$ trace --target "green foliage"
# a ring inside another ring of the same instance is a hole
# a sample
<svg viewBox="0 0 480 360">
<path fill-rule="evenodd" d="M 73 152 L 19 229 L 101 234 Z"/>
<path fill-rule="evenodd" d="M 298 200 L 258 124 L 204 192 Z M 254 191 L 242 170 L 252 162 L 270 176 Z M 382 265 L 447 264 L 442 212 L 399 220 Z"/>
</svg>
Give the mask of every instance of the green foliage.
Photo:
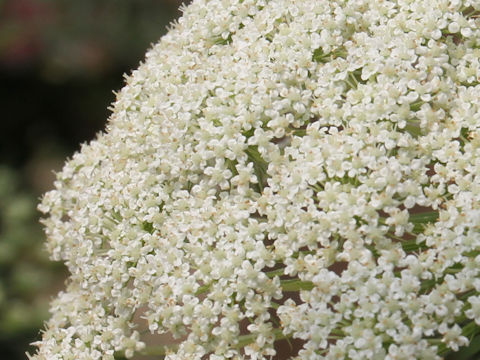
<svg viewBox="0 0 480 360">
<path fill-rule="evenodd" d="M 37 199 L 32 195 L 21 189 L 18 176 L 11 170 L 5 167 L 0 167 L 0 340 L 9 343 L 22 342 L 23 335 L 36 333 L 48 315 L 48 305 L 50 297 L 63 282 L 64 274 L 59 265 L 49 262 L 47 254 L 43 247 L 43 241 L 44 237 L 35 208 Z"/>
</svg>

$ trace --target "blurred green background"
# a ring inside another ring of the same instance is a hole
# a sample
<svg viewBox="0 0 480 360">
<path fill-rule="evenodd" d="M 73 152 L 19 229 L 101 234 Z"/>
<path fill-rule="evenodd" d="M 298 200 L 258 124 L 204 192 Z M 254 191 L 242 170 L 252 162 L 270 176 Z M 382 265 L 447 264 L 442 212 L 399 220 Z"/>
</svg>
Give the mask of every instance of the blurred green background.
<svg viewBox="0 0 480 360">
<path fill-rule="evenodd" d="M 25 352 L 34 350 L 28 345 L 39 338 L 39 331 L 48 314 L 48 302 L 63 287 L 66 271 L 62 265 L 50 262 L 43 248 L 44 237 L 36 208 L 40 195 L 52 187 L 55 170 L 60 170 L 64 160 L 76 151 L 81 143 L 91 140 L 104 126 L 109 114 L 107 108 L 114 99 L 113 90 L 119 90 L 123 84 L 123 74 L 135 69 L 143 58 L 146 50 L 164 34 L 169 23 L 179 15 L 180 0 L 0 0 L 0 280 L 0 359 L 25 359 Z"/>
</svg>

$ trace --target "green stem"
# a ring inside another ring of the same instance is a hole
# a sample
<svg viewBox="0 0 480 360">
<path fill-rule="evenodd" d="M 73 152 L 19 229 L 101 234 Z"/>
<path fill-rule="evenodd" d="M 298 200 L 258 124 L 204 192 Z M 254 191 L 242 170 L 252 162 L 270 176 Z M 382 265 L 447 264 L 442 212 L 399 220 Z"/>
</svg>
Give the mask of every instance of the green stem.
<svg viewBox="0 0 480 360">
<path fill-rule="evenodd" d="M 307 130 L 305 129 L 297 129 L 299 130 L 295 130 L 291 133 L 294 135 L 299 137 L 303 137 L 307 134 Z"/>
<path fill-rule="evenodd" d="M 413 214 L 410 214 L 409 218 L 409 222 L 416 224 L 419 224 L 432 223 L 436 222 L 439 216 L 439 212 L 437 211 L 432 211 L 430 212 L 425 212 Z"/>
<path fill-rule="evenodd" d="M 281 280 L 280 282 L 282 290 L 286 292 L 294 292 L 302 290 L 312 290 L 314 286 L 312 285 L 314 284 L 309 281 L 303 281 L 296 279 L 289 279 L 285 280 Z"/>
<path fill-rule="evenodd" d="M 415 240 L 405 241 L 407 242 L 402 242 L 402 249 L 406 252 L 411 252 L 425 249 L 426 247 L 425 242 L 419 243 L 418 244 L 416 238 Z"/>
<path fill-rule="evenodd" d="M 195 294 L 195 296 L 197 296 L 205 293 L 210 289 L 210 285 L 203 285 L 202 287 L 201 285 Z"/>
<path fill-rule="evenodd" d="M 282 269 L 279 269 L 264 273 L 268 276 L 267 277 L 271 279 L 277 276 L 281 276 L 284 275 L 284 268 L 280 268 Z"/>
<path fill-rule="evenodd" d="M 469 298 L 471 296 L 475 296 L 479 294 L 479 292 L 474 289 L 471 289 L 462 294 L 458 297 L 461 300 L 465 300 Z"/>
<path fill-rule="evenodd" d="M 352 83 L 349 79 L 349 77 L 347 77 L 346 79 L 345 77 L 345 82 L 349 85 L 350 89 L 355 89 L 358 87 L 354 85 L 356 84 L 352 84 Z"/>
<path fill-rule="evenodd" d="M 444 273 L 447 274 L 455 274 L 462 271 L 464 269 L 462 268 L 449 268 L 445 269 Z"/>
<path fill-rule="evenodd" d="M 169 351 L 175 352 L 178 346 L 174 345 L 166 346 L 156 345 L 158 346 L 151 346 L 147 347 L 142 350 L 135 353 L 135 355 L 140 356 L 158 356 L 163 358 L 166 356 Z M 115 352 L 114 357 L 116 359 L 124 359 L 126 358 L 124 352 Z"/>
<path fill-rule="evenodd" d="M 475 323 L 475 321 L 472 321 L 468 323 L 462 328 L 462 334 L 466 337 L 471 339 L 473 337 L 479 334 L 480 334 L 480 326 Z"/>
<path fill-rule="evenodd" d="M 244 347 L 254 342 L 255 340 L 258 336 L 258 334 L 245 334 L 247 335 L 242 335 L 238 337 L 238 342 L 235 346 L 236 350 Z M 286 336 L 283 334 L 281 329 L 273 329 L 272 333 L 275 339 L 275 341 L 283 339 L 286 339 L 290 336 Z"/>
<path fill-rule="evenodd" d="M 418 136 L 422 135 L 420 127 L 418 127 L 414 125 L 407 124 L 404 129 L 410 134 L 415 137 L 420 137 Z"/>
<path fill-rule="evenodd" d="M 410 108 L 412 111 L 416 111 L 420 110 L 421 107 L 425 102 L 421 100 L 418 100 L 410 104 Z"/>
<path fill-rule="evenodd" d="M 271 301 L 270 303 L 272 308 L 276 310 L 282 305 L 275 302 Z"/>
<path fill-rule="evenodd" d="M 268 177 L 267 172 L 268 164 L 262 157 L 258 150 L 258 146 L 249 146 L 245 151 L 249 159 L 253 164 L 254 171 L 257 178 L 258 184 L 257 184 L 259 193 L 263 192 L 264 185 L 265 185 Z"/>
<path fill-rule="evenodd" d="M 355 75 L 357 74 L 354 72 L 350 72 L 348 78 L 351 78 L 349 79 L 353 80 L 355 90 L 356 88 L 357 90 L 359 83 Z"/>
<path fill-rule="evenodd" d="M 322 192 L 324 189 L 324 184 L 323 184 L 319 182 L 318 183 L 313 185 L 310 185 L 308 186 L 317 192 Z M 317 198 L 316 200 L 318 200 Z"/>
</svg>

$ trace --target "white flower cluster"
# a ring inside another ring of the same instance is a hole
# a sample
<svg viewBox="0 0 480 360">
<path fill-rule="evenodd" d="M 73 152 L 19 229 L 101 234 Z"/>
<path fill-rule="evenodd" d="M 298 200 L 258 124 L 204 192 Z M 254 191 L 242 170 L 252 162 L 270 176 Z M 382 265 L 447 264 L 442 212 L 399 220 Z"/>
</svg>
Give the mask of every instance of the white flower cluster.
<svg viewBox="0 0 480 360">
<path fill-rule="evenodd" d="M 67 288 L 53 303 L 51 317 L 34 360 L 113 359 L 116 355 L 157 354 L 169 359 L 281 359 L 437 359 L 466 345 L 480 333 L 480 0 L 194 0 L 167 35 L 147 53 L 146 60 L 127 80 L 116 101 L 107 130 L 70 159 L 39 207 L 45 214 L 48 247 L 54 259 L 64 261 L 71 273 Z M 175 339 L 162 347 L 157 344 L 163 333 Z M 293 343 L 289 353 L 279 354 L 282 341 Z"/>
</svg>

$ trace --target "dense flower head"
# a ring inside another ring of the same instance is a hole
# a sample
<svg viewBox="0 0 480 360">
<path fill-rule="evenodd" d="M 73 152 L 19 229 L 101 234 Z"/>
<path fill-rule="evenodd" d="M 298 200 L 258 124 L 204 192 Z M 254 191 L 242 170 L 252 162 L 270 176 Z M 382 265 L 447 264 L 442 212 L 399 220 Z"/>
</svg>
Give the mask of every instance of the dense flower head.
<svg viewBox="0 0 480 360">
<path fill-rule="evenodd" d="M 480 331 L 480 6 L 479 0 L 194 0 L 171 30 L 147 53 L 145 62 L 127 78 L 125 87 L 119 92 L 106 132 L 76 153 L 57 176 L 56 189 L 46 194 L 41 205 L 52 259 L 65 261 L 71 274 L 66 288 L 52 304 L 52 315 L 33 360 L 112 359 L 119 353 L 127 357 L 157 351 L 168 359 L 265 359 L 287 357 L 298 359 L 437 359 L 468 344 Z M 163 348 L 149 346 L 166 333 L 173 339 Z M 294 342 L 289 355 L 279 354 L 281 341 Z"/>
</svg>

